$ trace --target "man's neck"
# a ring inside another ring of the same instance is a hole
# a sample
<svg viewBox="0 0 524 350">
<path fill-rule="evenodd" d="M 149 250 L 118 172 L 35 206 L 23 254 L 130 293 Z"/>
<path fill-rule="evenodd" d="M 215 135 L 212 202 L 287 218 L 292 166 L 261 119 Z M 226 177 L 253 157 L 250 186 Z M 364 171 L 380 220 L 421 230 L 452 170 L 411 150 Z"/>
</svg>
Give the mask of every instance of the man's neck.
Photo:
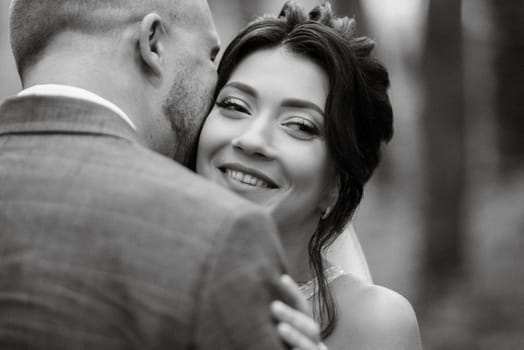
<svg viewBox="0 0 524 350">
<path fill-rule="evenodd" d="M 159 153 L 172 158 L 175 140 L 168 120 L 163 116 L 161 108 L 164 96 L 161 95 L 162 88 L 149 81 L 149 77 L 136 60 L 136 46 L 130 38 L 124 35 L 117 40 L 112 36 L 91 36 L 66 31 L 56 38 L 49 45 L 36 64 L 24 71 L 23 82 L 23 88 L 39 84 L 57 84 L 74 86 L 94 93 L 118 106 L 129 118 L 136 127 L 137 136 L 145 146 Z"/>
<path fill-rule="evenodd" d="M 54 60 L 52 56 L 48 59 L 44 59 L 28 71 L 23 80 L 23 87 L 27 88 L 34 85 L 53 84 L 77 87 L 89 91 L 102 97 L 117 105 L 127 113 L 132 119 L 136 119 L 129 109 L 130 101 L 126 101 L 123 97 L 127 93 L 121 85 L 117 80 L 112 78 L 109 66 L 106 72 L 100 72 L 98 68 L 87 67 L 83 66 L 80 62 L 71 62 L 71 60 Z"/>
<path fill-rule="evenodd" d="M 76 87 L 88 91 L 97 95 L 119 107 L 129 118 L 136 128 L 139 138 L 146 140 L 144 132 L 145 126 L 141 117 L 150 114 L 142 98 L 136 98 L 142 94 L 134 90 L 138 84 L 133 83 L 130 76 L 108 64 L 103 60 L 97 61 L 93 59 L 89 62 L 85 62 L 85 58 L 80 55 L 74 57 L 57 54 L 46 56 L 25 73 L 22 87 L 27 88 L 35 85 L 54 84 Z"/>
</svg>

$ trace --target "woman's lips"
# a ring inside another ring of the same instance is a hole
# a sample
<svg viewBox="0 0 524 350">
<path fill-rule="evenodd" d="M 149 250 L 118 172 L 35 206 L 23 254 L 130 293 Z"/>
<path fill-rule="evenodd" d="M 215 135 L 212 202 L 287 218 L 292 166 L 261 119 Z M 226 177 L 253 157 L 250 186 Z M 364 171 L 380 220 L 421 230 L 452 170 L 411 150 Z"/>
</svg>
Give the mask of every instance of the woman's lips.
<svg viewBox="0 0 524 350">
<path fill-rule="evenodd" d="M 269 188 L 269 184 L 263 180 L 257 177 L 238 171 L 230 169 L 226 169 L 225 174 L 230 178 L 241 183 L 249 185 L 256 187 Z"/>
<path fill-rule="evenodd" d="M 273 189 L 278 187 L 269 177 L 254 169 L 242 166 L 238 164 L 228 164 L 219 167 L 220 171 L 229 179 L 236 182 L 246 185 L 261 188 Z"/>
</svg>

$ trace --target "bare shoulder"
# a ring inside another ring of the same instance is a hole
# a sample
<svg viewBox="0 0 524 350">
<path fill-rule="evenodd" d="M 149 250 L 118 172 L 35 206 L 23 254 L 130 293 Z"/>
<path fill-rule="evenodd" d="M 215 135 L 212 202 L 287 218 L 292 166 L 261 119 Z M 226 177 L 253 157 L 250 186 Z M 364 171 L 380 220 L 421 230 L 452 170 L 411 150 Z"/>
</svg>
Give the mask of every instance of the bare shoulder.
<svg viewBox="0 0 524 350">
<path fill-rule="evenodd" d="M 422 348 L 419 333 L 418 324 L 415 313 L 409 301 L 398 293 L 386 288 L 364 282 L 350 276 L 343 276 L 335 281 L 332 286 L 337 308 L 338 322 L 333 333 L 326 341 L 330 349 L 343 349 L 362 348 L 379 350 L 383 349 L 418 350 Z"/>
</svg>

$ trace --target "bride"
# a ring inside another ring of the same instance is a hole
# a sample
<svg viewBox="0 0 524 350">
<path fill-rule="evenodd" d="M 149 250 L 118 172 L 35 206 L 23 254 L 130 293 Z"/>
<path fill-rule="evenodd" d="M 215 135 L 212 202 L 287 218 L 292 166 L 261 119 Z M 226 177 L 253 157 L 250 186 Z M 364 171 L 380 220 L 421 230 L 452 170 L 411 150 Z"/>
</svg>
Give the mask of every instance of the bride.
<svg viewBox="0 0 524 350">
<path fill-rule="evenodd" d="M 392 111 L 387 92 L 389 82 L 387 70 L 372 56 L 373 42 L 367 38 L 354 36 L 355 27 L 352 19 L 334 17 L 329 4 L 316 7 L 309 14 L 291 2 L 285 4 L 279 17 L 265 16 L 249 24 L 228 46 L 220 63 L 215 105 L 204 124 L 200 137 L 196 163 L 197 172 L 213 181 L 270 210 L 278 225 L 291 277 L 297 282 L 312 308 L 315 321 L 320 325 L 321 335 L 309 316 L 297 313 L 276 301 L 272 309 L 280 323 L 278 328 L 284 340 L 293 348 L 319 348 L 320 335 L 327 347 L 334 349 L 421 349 L 417 321 L 411 306 L 402 296 L 388 289 L 374 285 L 348 273 L 325 258 L 325 252 L 346 226 L 362 198 L 364 184 L 368 181 L 379 161 L 380 146 L 392 137 Z"/>
</svg>

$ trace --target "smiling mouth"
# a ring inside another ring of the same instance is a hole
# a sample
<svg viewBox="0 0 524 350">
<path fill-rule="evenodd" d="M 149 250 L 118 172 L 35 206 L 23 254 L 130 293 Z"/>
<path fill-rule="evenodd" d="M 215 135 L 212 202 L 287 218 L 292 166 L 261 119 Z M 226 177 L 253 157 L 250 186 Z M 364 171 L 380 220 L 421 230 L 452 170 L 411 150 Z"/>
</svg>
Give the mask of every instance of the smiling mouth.
<svg viewBox="0 0 524 350">
<path fill-rule="evenodd" d="M 273 189 L 278 187 L 275 184 L 268 180 L 262 178 L 254 174 L 249 174 L 245 172 L 236 169 L 232 169 L 225 167 L 220 168 L 221 172 L 225 174 L 230 180 L 246 185 L 261 188 Z"/>
</svg>

